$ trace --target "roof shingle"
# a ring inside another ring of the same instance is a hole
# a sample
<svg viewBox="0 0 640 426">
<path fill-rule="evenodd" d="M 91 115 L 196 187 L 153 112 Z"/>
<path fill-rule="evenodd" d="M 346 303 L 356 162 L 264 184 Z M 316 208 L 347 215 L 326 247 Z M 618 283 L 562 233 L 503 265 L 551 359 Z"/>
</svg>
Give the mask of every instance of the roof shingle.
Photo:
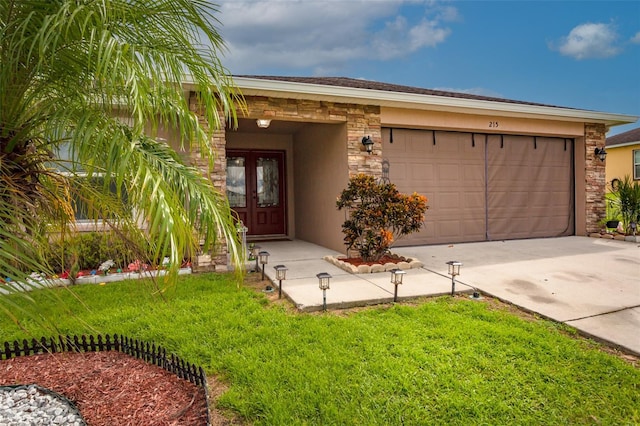
<svg viewBox="0 0 640 426">
<path fill-rule="evenodd" d="M 238 75 L 237 77 L 287 82 L 312 84 L 383 91 L 402 93 L 407 93 L 436 96 L 507 103 L 558 108 L 562 108 L 559 106 L 515 100 L 484 96 L 466 93 L 428 89 L 409 86 L 385 83 L 361 79 L 357 79 L 344 77 L 311 77 L 277 76 L 244 75 Z M 569 109 L 574 108 L 561 107 Z"/>
<path fill-rule="evenodd" d="M 606 139 L 606 146 L 613 146 L 628 143 L 636 142 L 640 143 L 640 127 L 610 137 Z"/>
</svg>

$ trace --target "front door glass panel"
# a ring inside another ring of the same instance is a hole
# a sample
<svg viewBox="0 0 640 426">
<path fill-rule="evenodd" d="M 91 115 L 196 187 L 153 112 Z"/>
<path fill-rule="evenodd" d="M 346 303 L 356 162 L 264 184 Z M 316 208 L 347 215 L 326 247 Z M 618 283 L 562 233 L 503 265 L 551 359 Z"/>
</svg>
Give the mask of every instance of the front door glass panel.
<svg viewBox="0 0 640 426">
<path fill-rule="evenodd" d="M 229 157 L 227 160 L 227 168 L 226 191 L 227 197 L 231 208 L 243 208 L 247 206 L 246 191 L 246 182 L 245 157 Z"/>
<path fill-rule="evenodd" d="M 279 168 L 278 159 L 274 158 L 265 158 L 259 157 L 256 161 L 257 193 L 258 199 L 257 201 L 258 207 L 276 207 L 280 205 L 279 195 L 280 191 L 279 184 Z"/>
</svg>

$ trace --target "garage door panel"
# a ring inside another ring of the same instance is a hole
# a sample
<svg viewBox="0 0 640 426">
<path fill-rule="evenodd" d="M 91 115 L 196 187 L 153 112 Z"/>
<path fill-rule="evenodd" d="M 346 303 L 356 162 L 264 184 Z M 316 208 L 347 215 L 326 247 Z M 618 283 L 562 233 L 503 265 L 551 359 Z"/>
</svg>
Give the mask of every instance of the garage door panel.
<svg viewBox="0 0 640 426">
<path fill-rule="evenodd" d="M 421 164 L 418 162 L 413 161 L 406 163 L 405 167 L 410 171 L 412 180 L 418 184 L 422 183 L 429 184 L 433 184 L 436 180 L 437 173 L 436 171 L 438 166 L 430 164 Z"/>
<path fill-rule="evenodd" d="M 415 191 L 428 197 L 429 203 L 424 228 L 418 233 L 402 239 L 397 245 L 451 243 L 456 242 L 571 235 L 573 231 L 573 198 L 572 159 L 573 141 L 558 138 L 511 135 L 475 135 L 475 139 L 470 133 L 393 129 L 393 144 L 389 140 L 389 129 L 383 129 L 383 154 L 390 163 L 389 177 L 401 192 L 410 193 Z"/>
<path fill-rule="evenodd" d="M 506 239 L 564 235 L 572 234 L 572 172 L 570 151 L 565 150 L 565 139 L 554 138 L 537 138 L 525 136 L 507 136 L 503 138 L 491 137 L 487 148 L 489 155 L 487 160 L 489 169 L 488 178 L 488 239 Z"/>
<path fill-rule="evenodd" d="M 390 163 L 389 177 L 401 192 L 410 193 L 415 191 L 428 197 L 429 210 L 427 210 L 425 224 L 420 232 L 399 240 L 398 245 L 456 242 L 478 240 L 477 235 L 484 236 L 484 219 L 478 220 L 484 213 L 484 148 L 476 142 L 476 147 L 472 147 L 471 135 L 463 133 L 435 132 L 435 142 L 432 131 L 404 130 L 393 129 L 393 143 L 389 142 L 388 129 L 383 134 L 383 148 L 384 156 Z M 407 171 L 403 172 L 397 170 L 401 161 Z M 412 151 L 404 151 L 411 146 L 420 148 Z M 404 176 L 411 176 L 408 180 Z"/>
</svg>

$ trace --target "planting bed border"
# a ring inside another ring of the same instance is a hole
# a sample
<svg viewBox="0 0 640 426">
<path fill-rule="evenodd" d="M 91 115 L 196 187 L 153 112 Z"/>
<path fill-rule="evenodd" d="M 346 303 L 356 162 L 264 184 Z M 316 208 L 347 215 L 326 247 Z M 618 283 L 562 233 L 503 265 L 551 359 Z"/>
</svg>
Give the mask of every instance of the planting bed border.
<svg viewBox="0 0 640 426">
<path fill-rule="evenodd" d="M 108 334 L 103 338 L 102 334 L 96 337 L 83 335 L 79 338 L 77 335 L 71 336 L 58 336 L 57 340 L 52 337 L 43 337 L 39 340 L 33 339 L 29 342 L 25 338 L 21 344 L 17 340 L 12 343 L 5 341 L 0 350 L 0 361 L 16 357 L 50 353 L 71 352 L 86 352 L 117 351 L 144 361 L 152 365 L 156 365 L 180 378 L 188 381 L 200 388 L 205 398 L 206 408 L 207 426 L 211 426 L 211 418 L 209 408 L 209 399 L 207 379 L 203 368 L 189 363 L 172 353 L 168 355 L 165 348 L 161 346 L 115 334 L 111 338 Z"/>
<path fill-rule="evenodd" d="M 405 257 L 406 261 L 403 261 L 395 263 L 391 262 L 383 264 L 363 265 L 356 266 L 344 261 L 348 256 L 341 255 L 336 257 L 328 256 L 323 257 L 324 260 L 348 272 L 355 274 L 363 274 L 383 272 L 387 272 L 396 269 L 406 270 L 416 268 L 420 268 L 424 266 L 422 262 L 414 258 Z"/>
</svg>

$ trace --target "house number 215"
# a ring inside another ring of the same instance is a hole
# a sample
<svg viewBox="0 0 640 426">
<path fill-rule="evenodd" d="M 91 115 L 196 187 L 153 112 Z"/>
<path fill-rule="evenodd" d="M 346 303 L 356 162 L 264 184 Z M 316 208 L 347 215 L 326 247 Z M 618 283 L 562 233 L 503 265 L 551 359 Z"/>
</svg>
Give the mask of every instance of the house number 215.
<svg viewBox="0 0 640 426">
<path fill-rule="evenodd" d="M 497 128 L 499 125 L 498 121 L 489 121 L 489 128 Z"/>
</svg>

